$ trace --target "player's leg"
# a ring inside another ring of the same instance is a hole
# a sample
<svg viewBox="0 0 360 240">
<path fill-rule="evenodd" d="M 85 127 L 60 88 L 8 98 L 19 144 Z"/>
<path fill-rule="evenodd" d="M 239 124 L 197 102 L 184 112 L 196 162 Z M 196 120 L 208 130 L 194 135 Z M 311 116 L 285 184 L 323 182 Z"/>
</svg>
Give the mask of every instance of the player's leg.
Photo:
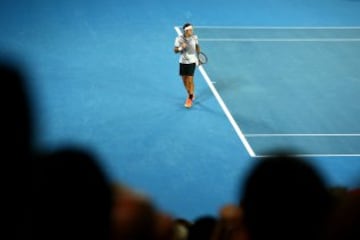
<svg viewBox="0 0 360 240">
<path fill-rule="evenodd" d="M 185 89 L 189 95 L 190 92 L 190 86 L 188 76 L 182 76 L 182 78 Z"/>
<path fill-rule="evenodd" d="M 194 96 L 195 89 L 194 76 L 196 65 L 195 63 L 191 64 L 188 66 L 190 67 L 189 72 L 190 73 L 189 76 L 188 80 L 189 82 L 189 98 L 193 101 L 195 97 L 194 98 L 195 94 Z"/>
<path fill-rule="evenodd" d="M 190 98 L 191 90 L 191 78 L 188 76 L 182 76 L 183 82 L 188 95 L 188 96 L 185 103 L 185 107 L 189 108 L 190 107 L 192 106 L 192 99 Z"/>
<path fill-rule="evenodd" d="M 192 100 L 194 100 L 194 89 L 195 91 L 194 77 L 192 76 L 188 76 L 188 81 L 189 89 L 188 94 L 189 92 L 189 98 Z"/>
</svg>

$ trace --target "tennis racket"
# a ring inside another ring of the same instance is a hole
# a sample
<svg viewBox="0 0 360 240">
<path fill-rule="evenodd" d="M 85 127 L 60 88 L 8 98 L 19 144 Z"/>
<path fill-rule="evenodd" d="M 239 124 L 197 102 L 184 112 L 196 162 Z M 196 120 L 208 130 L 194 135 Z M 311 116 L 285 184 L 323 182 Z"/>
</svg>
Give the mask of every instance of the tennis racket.
<svg viewBox="0 0 360 240">
<path fill-rule="evenodd" d="M 208 59 L 205 53 L 201 52 L 198 54 L 199 65 L 200 64 L 206 64 L 208 61 Z"/>
</svg>

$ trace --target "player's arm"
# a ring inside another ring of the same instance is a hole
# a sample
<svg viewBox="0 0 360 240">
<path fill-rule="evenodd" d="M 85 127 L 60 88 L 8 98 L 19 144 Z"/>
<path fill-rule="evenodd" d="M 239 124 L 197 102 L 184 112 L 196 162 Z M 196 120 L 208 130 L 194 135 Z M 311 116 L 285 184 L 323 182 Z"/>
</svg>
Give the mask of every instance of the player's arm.
<svg viewBox="0 0 360 240">
<path fill-rule="evenodd" d="M 202 64 L 200 60 L 199 61 L 200 48 L 199 44 L 197 44 L 195 45 L 197 60 L 197 65 L 201 65 Z"/>
<path fill-rule="evenodd" d="M 174 52 L 177 53 L 181 53 L 186 47 L 187 46 L 185 42 L 182 42 L 178 39 L 176 39 L 175 43 Z"/>
<path fill-rule="evenodd" d="M 174 48 L 174 52 L 176 53 L 180 53 L 183 52 L 187 45 L 185 44 L 187 43 L 183 43 L 179 44 L 179 46 L 175 46 Z"/>
<path fill-rule="evenodd" d="M 196 52 L 198 56 L 201 50 L 200 49 L 200 45 L 198 44 L 196 44 Z"/>
<path fill-rule="evenodd" d="M 180 46 L 175 46 L 174 48 L 174 52 L 177 53 L 179 53 L 183 51 L 183 48 Z"/>
<path fill-rule="evenodd" d="M 200 51 L 201 51 L 200 48 L 199 41 L 197 36 L 195 36 L 195 47 L 197 55 L 199 55 Z"/>
</svg>

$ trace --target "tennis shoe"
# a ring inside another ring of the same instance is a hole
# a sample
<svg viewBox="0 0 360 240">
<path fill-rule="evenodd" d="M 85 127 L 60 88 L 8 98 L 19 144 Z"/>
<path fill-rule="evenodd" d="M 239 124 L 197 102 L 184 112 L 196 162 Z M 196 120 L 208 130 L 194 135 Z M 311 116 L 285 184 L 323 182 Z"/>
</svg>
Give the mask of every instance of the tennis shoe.
<svg viewBox="0 0 360 240">
<path fill-rule="evenodd" d="M 192 106 L 192 100 L 189 98 L 187 98 L 184 106 L 187 108 L 191 108 Z"/>
</svg>

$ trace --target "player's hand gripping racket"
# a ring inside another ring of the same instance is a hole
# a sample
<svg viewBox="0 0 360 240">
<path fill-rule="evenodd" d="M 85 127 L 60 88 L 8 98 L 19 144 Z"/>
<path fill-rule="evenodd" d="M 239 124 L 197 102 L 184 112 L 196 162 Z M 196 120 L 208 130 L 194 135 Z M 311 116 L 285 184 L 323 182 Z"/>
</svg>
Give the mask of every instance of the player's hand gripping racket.
<svg viewBox="0 0 360 240">
<path fill-rule="evenodd" d="M 199 65 L 204 64 L 206 64 L 208 61 L 208 59 L 206 55 L 202 52 L 201 51 L 198 55 Z"/>
</svg>

